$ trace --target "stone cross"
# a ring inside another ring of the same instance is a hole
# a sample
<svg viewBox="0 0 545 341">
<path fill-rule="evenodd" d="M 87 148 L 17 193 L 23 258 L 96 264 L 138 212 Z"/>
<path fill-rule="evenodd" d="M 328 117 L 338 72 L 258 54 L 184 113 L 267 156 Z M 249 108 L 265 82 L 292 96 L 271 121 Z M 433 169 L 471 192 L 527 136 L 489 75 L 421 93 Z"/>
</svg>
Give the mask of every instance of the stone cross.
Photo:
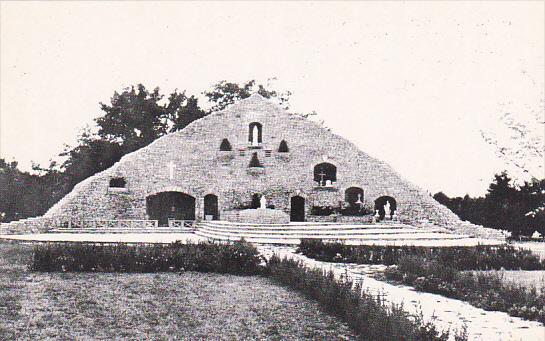
<svg viewBox="0 0 545 341">
<path fill-rule="evenodd" d="M 321 178 L 320 185 L 323 185 L 324 180 L 324 176 L 326 175 L 322 170 L 322 172 L 318 174 Z"/>
<path fill-rule="evenodd" d="M 172 180 L 174 176 L 174 170 L 176 167 L 176 165 L 171 161 L 170 160 L 169 166 L 168 164 L 170 179 Z"/>
</svg>

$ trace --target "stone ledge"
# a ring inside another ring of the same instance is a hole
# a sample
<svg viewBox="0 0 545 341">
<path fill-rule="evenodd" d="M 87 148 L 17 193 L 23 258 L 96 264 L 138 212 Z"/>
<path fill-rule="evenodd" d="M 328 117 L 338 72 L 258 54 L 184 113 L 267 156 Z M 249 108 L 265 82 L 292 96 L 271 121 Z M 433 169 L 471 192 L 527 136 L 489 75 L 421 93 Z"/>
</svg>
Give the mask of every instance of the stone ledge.
<svg viewBox="0 0 545 341">
<path fill-rule="evenodd" d="M 127 188 L 115 187 L 108 187 L 108 192 L 111 193 L 127 193 L 129 192 Z"/>
<path fill-rule="evenodd" d="M 252 175 L 260 175 L 265 173 L 265 168 L 263 167 L 251 167 L 247 168 L 247 174 Z"/>
</svg>

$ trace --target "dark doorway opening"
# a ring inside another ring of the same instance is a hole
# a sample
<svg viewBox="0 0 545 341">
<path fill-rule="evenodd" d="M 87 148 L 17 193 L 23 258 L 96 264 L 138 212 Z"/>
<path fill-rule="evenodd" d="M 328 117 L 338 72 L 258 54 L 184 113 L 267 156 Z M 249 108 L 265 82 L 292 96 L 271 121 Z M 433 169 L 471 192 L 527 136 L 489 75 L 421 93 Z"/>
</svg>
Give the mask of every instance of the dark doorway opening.
<svg viewBox="0 0 545 341">
<path fill-rule="evenodd" d="M 299 196 L 295 196 L 291 198 L 291 200 L 290 221 L 297 222 L 304 222 L 305 220 L 305 200 L 303 197 Z"/>
<path fill-rule="evenodd" d="M 209 219 L 210 216 L 213 220 L 219 220 L 219 216 L 218 197 L 213 194 L 209 194 L 204 197 L 204 219 Z"/>
<path fill-rule="evenodd" d="M 168 220 L 195 220 L 195 198 L 187 194 L 179 192 L 161 192 L 146 198 L 147 212 L 151 220 L 158 220 L 160 226 L 168 226 Z"/>
<path fill-rule="evenodd" d="M 261 195 L 256 193 L 252 195 L 251 205 L 250 208 L 252 209 L 256 209 L 260 207 L 260 203 Z"/>
</svg>

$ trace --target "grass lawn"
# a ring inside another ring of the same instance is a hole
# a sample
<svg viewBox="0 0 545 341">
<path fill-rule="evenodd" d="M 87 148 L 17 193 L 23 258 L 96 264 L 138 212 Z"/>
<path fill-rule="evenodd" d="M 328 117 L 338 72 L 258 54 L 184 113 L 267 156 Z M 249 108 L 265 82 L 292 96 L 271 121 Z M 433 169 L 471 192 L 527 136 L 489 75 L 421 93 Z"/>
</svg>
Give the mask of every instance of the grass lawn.
<svg viewBox="0 0 545 341">
<path fill-rule="evenodd" d="M 535 286 L 538 291 L 544 289 L 545 289 L 545 271 L 543 270 L 530 271 L 522 270 L 500 270 L 496 271 L 492 270 L 493 271 L 473 271 L 476 273 L 480 272 L 487 273 L 495 273 L 500 275 L 503 281 L 508 282 L 512 282 L 528 287 Z"/>
<path fill-rule="evenodd" d="M 274 284 L 266 278 L 196 273 L 121 274 L 107 273 L 35 273 L 25 270 L 32 250 L 30 246 L 16 244 L 0 243 L 0 340 L 21 339 L 43 340 L 48 339 L 219 339 L 227 340 L 242 339 L 296 340 L 307 339 L 356 339 L 348 326 L 320 311 L 317 304 L 287 289 Z"/>
</svg>

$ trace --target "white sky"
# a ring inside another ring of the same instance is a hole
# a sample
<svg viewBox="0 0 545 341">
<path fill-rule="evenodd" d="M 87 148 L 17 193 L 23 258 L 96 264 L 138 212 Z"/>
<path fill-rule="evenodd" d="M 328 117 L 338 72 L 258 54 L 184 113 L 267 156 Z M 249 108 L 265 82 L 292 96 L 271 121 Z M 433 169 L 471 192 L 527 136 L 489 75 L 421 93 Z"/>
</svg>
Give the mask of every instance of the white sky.
<svg viewBox="0 0 545 341">
<path fill-rule="evenodd" d="M 149 88 L 159 86 L 166 95 L 175 88 L 198 94 L 220 80 L 240 82 L 253 79 L 263 82 L 272 77 L 277 77 L 276 87 L 292 91 L 291 109 L 301 112 L 316 110 L 329 128 L 357 144 L 364 151 L 389 163 L 406 178 L 432 193 L 441 190 L 450 195 L 483 194 L 495 173 L 508 168 L 480 136 L 480 130 L 495 132 L 499 127 L 499 118 L 506 109 L 522 119 L 529 118 L 530 109 L 543 114 L 544 70 L 544 2 L 438 2 L 425 2 L 235 3 L 135 2 L 2 2 L 0 22 L 0 156 L 19 161 L 23 169 L 29 169 L 31 160 L 45 165 L 61 151 L 65 143 L 73 145 L 80 130 L 101 114 L 98 103 L 107 102 L 114 91 L 141 82 Z"/>
</svg>

